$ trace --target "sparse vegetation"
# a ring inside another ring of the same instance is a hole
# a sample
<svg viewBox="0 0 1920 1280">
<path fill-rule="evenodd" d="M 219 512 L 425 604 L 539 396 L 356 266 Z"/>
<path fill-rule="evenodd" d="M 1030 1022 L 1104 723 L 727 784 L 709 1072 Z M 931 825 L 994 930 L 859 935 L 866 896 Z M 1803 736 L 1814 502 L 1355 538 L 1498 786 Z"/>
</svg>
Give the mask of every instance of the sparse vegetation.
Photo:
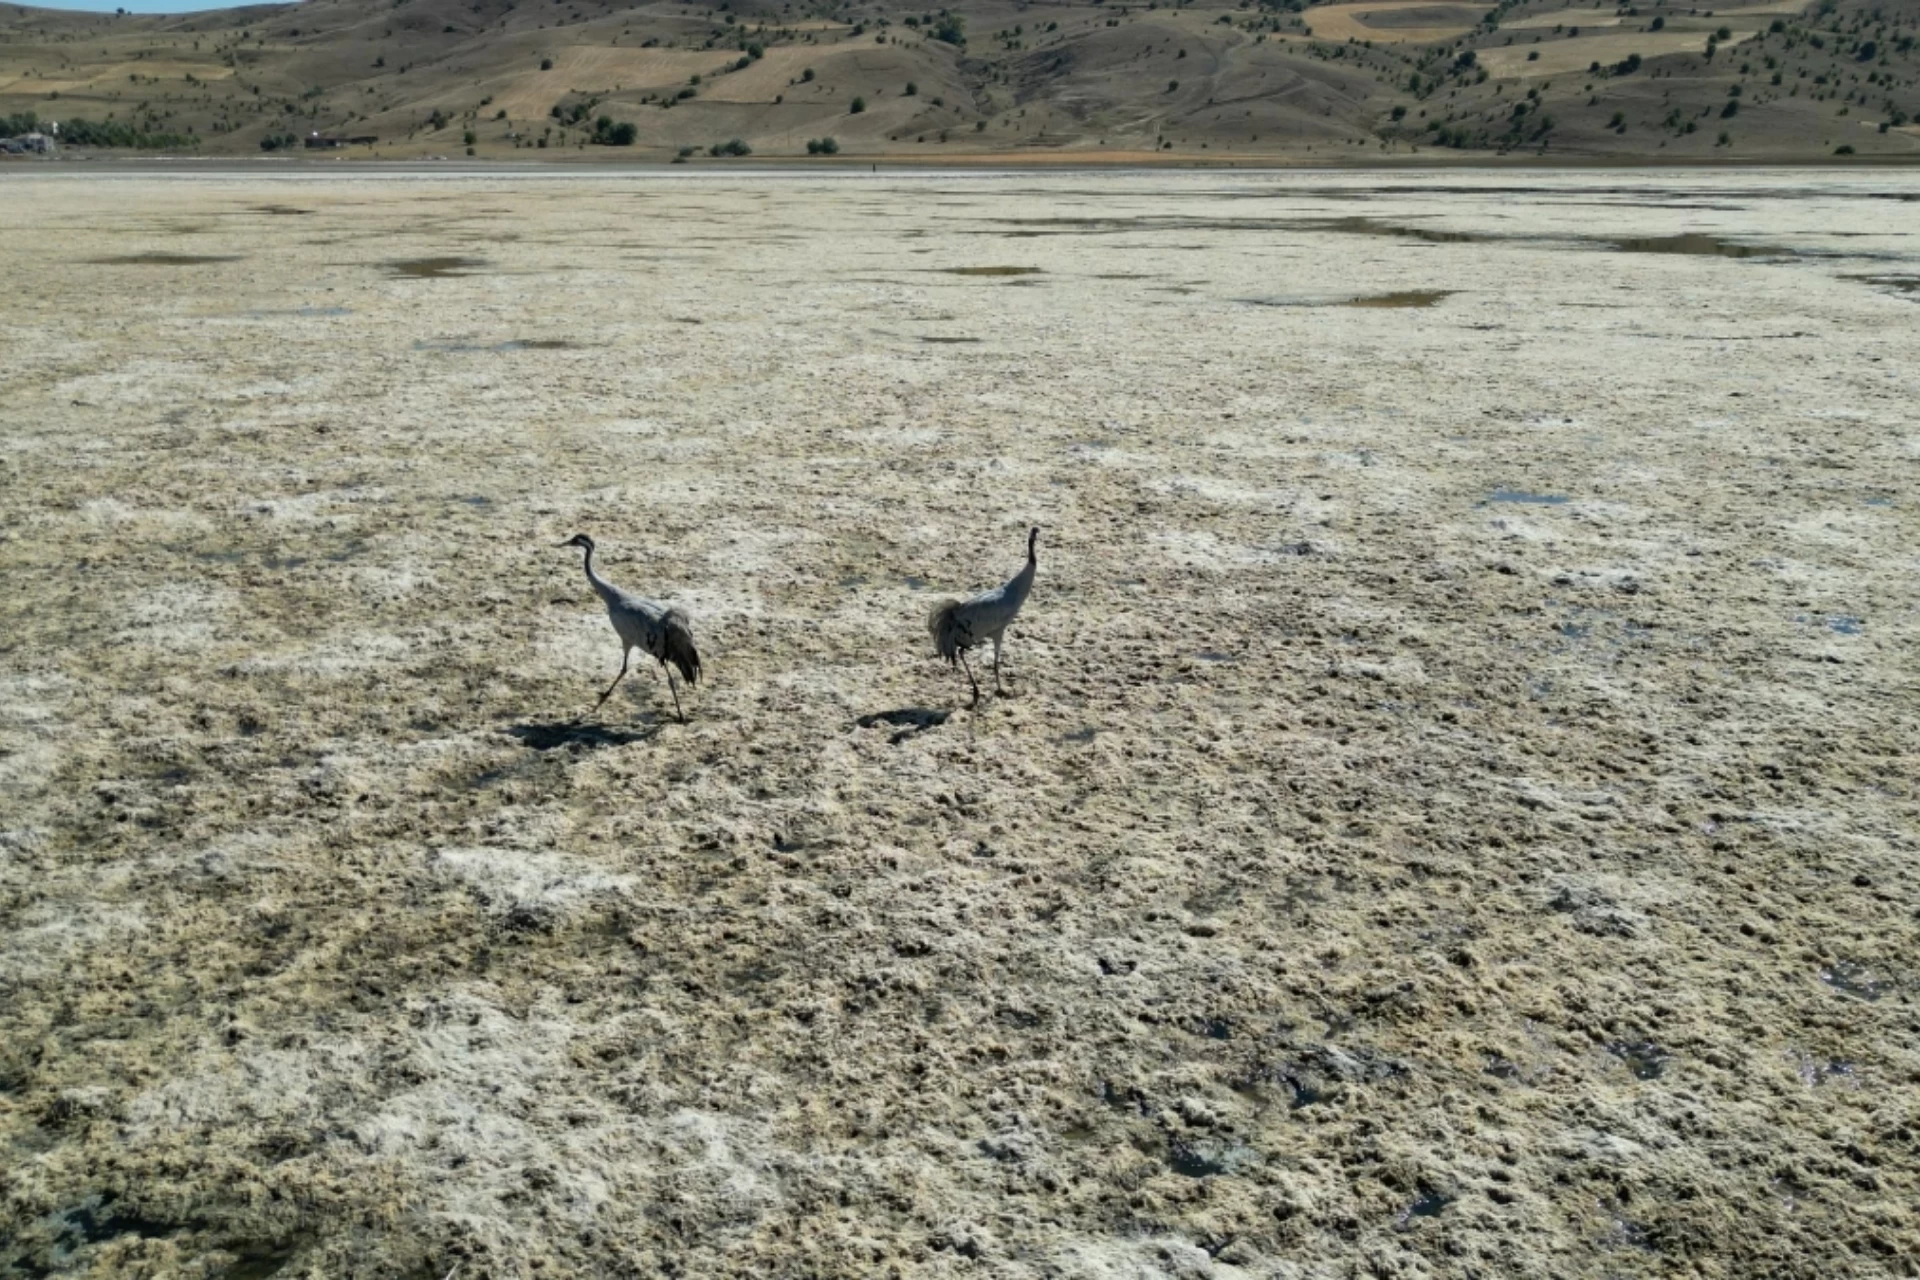
<svg viewBox="0 0 1920 1280">
<path fill-rule="evenodd" d="M 890 131 L 886 143 L 910 144 L 1003 122 L 1009 139 L 1081 128 L 1092 143 L 1091 116 L 1051 111 L 1054 89 L 1087 63 L 1092 37 L 1121 59 L 1094 90 L 1118 116 L 1149 120 L 1179 95 L 1191 111 L 1176 127 L 1175 148 L 1228 149 L 1259 139 L 1260 148 L 1301 149 L 1330 124 L 1368 135 L 1389 152 L 1415 140 L 1406 127 L 1416 112 L 1420 134 L 1496 149 L 1545 139 L 1546 99 L 1535 94 L 1565 67 L 1590 67 L 1584 94 L 1570 81 L 1551 96 L 1562 122 L 1555 149 L 1629 155 L 1680 141 L 1716 117 L 1755 120 L 1742 155 L 1832 153 L 1831 121 L 1867 119 L 1856 148 L 1885 156 L 1915 151 L 1901 129 L 1920 107 L 1912 14 L 1880 12 L 1863 0 L 1761 19 L 1629 4 L 1608 28 L 1550 25 L 1553 11 L 1508 0 L 1443 36 L 1404 39 L 1341 24 L 1338 8 L 1307 10 L 1303 0 L 1255 0 L 1193 14 L 1185 0 L 1085 15 L 1029 10 L 956 60 L 967 39 L 965 13 L 951 10 L 832 12 L 833 27 L 737 11 L 723 0 L 697 32 L 646 10 L 621 11 L 614 32 L 587 40 L 711 57 L 637 85 L 589 74 L 555 106 L 568 149 L 600 142 L 591 121 L 614 103 L 672 108 L 715 93 L 704 85 L 801 48 L 885 44 L 898 95 L 923 108 L 965 112 Z M 366 82 L 286 73 L 295 27 L 216 29 L 206 56 L 225 65 L 217 77 L 192 62 L 149 76 L 171 40 L 204 49 L 207 29 L 174 37 L 132 15 L 118 29 L 143 33 L 110 85 L 66 92 L 101 105 L 87 114 L 135 134 L 251 147 L 272 120 L 271 134 L 378 132 L 416 138 L 477 135 L 479 120 L 510 121 L 492 97 L 507 87 L 481 60 L 471 81 L 452 77 L 446 53 L 492 28 L 584 48 L 573 29 L 606 16 L 561 5 L 508 8 L 482 26 L 450 11 L 425 25 L 402 4 L 374 39 L 397 40 L 394 76 L 365 77 L 365 67 L 388 70 L 384 47 L 346 56 Z M 795 109 L 863 114 L 886 90 L 856 91 L 824 64 L 802 65 L 782 63 L 784 87 L 807 85 L 807 92 L 749 94 L 789 128 L 809 119 Z M 1278 58 L 1287 83 L 1308 82 L 1311 94 L 1275 96 L 1269 64 L 1219 58 L 1224 45 L 1243 52 L 1274 38 L 1255 58 Z M 522 79 L 572 56 L 513 50 Z M 298 38 L 305 57 L 328 47 L 327 31 L 302 23 Z M 958 93 L 927 97 L 924 77 L 955 78 Z M 1627 130 L 1610 121 L 1618 108 L 1656 128 Z M 541 141 L 507 128 L 506 145 L 534 149 Z M 0 13 L 0 61 L 15 21 Z M 486 85 L 487 95 L 461 100 L 458 84 Z M 1168 75 L 1198 57 L 1207 74 Z M 1636 53 L 1632 31 L 1657 33 Z M 44 116 L 58 93 L 30 103 Z"/>
<path fill-rule="evenodd" d="M 637 137 L 637 128 L 632 122 L 616 121 L 610 116 L 603 114 L 596 119 L 590 141 L 596 145 L 615 146 L 632 146 Z"/>
</svg>

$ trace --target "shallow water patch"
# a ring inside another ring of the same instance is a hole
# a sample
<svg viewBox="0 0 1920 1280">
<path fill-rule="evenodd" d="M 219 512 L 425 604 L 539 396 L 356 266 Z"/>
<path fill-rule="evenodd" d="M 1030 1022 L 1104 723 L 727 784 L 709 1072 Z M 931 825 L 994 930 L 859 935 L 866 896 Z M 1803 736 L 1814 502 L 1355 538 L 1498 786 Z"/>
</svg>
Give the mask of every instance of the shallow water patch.
<svg viewBox="0 0 1920 1280">
<path fill-rule="evenodd" d="M 1818 1087 L 1837 1081 L 1844 1084 L 1857 1086 L 1856 1065 L 1850 1062 L 1828 1059 L 1798 1058 L 1795 1063 L 1796 1073 L 1805 1085 L 1811 1088 Z"/>
<path fill-rule="evenodd" d="M 240 255 L 213 255 L 149 252 L 143 253 L 120 255 L 87 260 L 90 265 L 137 265 L 180 266 L 203 265 L 243 260 Z"/>
<path fill-rule="evenodd" d="M 1539 492 L 1502 488 L 1496 488 L 1485 501 L 1489 503 L 1502 503 L 1536 505 L 1564 505 L 1570 501 L 1568 496 Z"/>
<path fill-rule="evenodd" d="M 1358 297 L 1335 305 L 1360 308 L 1413 309 L 1429 308 L 1458 291 L 1454 290 L 1406 290 Z"/>
<path fill-rule="evenodd" d="M 566 339 L 510 339 L 495 343 L 481 343 L 450 339 L 442 340 L 425 339 L 414 342 L 413 350 L 464 353 L 509 353 L 525 351 L 578 350 L 580 345 Z"/>
<path fill-rule="evenodd" d="M 1419 1219 L 1437 1216 L 1455 1202 L 1455 1198 L 1430 1189 L 1424 1189 L 1419 1196 L 1395 1217 L 1395 1228 L 1402 1231 L 1408 1230 Z"/>
<path fill-rule="evenodd" d="M 1428 309 L 1458 290 L 1403 290 L 1378 294 L 1331 298 L 1283 298 L 1249 297 L 1235 300 L 1248 305 L 1278 308 L 1302 308 L 1329 307 L 1383 309 Z M 1172 287 L 1162 290 L 1169 292 L 1189 292 L 1193 290 Z"/>
<path fill-rule="evenodd" d="M 336 318 L 352 315 L 351 309 L 343 306 L 303 306 L 294 308 L 278 309 L 257 309 L 244 313 L 249 318 L 261 319 L 289 317 L 302 318 Z"/>
<path fill-rule="evenodd" d="M 1775 246 L 1746 244 L 1700 233 L 1683 233 L 1675 235 L 1656 237 L 1634 237 L 1606 241 L 1613 249 L 1619 252 L 1700 256 L 1715 256 L 1739 259 L 1767 257 L 1798 257 L 1797 251 Z"/>
<path fill-rule="evenodd" d="M 1482 233 L 1445 230 L 1386 223 L 1370 218 L 1355 216 L 1306 223 L 1304 229 L 1311 230 L 1410 239 L 1439 244 L 1485 243 L 1498 241 L 1503 238 Z"/>
<path fill-rule="evenodd" d="M 485 259 L 457 256 L 433 256 L 411 259 L 389 260 L 385 265 L 393 276 L 403 278 L 432 279 L 466 276 L 487 265 Z"/>
<path fill-rule="evenodd" d="M 1616 1041 L 1607 1045 L 1607 1052 L 1625 1064 L 1636 1078 L 1643 1081 L 1656 1079 L 1663 1075 L 1672 1057 L 1670 1053 L 1651 1041 Z"/>
<path fill-rule="evenodd" d="M 1017 277 L 1043 274 L 1043 269 L 1029 266 L 975 266 L 973 267 L 955 267 L 938 269 L 941 273 L 972 277 Z"/>
<path fill-rule="evenodd" d="M 1877 1002 L 1894 989 L 1895 984 L 1883 975 L 1877 973 L 1867 964 L 1839 959 L 1820 970 L 1820 980 L 1836 991 L 1856 999 L 1868 1002 Z"/>
<path fill-rule="evenodd" d="M 921 335 L 920 339 L 923 343 L 934 344 L 975 344 L 980 343 L 984 340 L 978 337 L 960 336 Z"/>
<path fill-rule="evenodd" d="M 1920 295 L 1920 275 L 1874 274 L 1856 274 L 1844 276 L 1845 279 L 1866 283 L 1880 289 L 1889 290 L 1902 295 Z M 1920 301 L 1920 296 L 1914 300 Z"/>
</svg>

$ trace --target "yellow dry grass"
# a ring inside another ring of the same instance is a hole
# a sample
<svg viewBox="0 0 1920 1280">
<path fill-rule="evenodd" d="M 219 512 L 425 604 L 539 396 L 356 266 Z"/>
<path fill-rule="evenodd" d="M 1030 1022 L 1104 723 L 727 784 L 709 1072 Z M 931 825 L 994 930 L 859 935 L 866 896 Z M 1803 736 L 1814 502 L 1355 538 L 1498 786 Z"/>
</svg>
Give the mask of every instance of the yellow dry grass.
<svg viewBox="0 0 1920 1280">
<path fill-rule="evenodd" d="M 721 76 L 709 87 L 703 89 L 702 97 L 710 101 L 731 102 L 770 102 L 779 95 L 792 93 L 798 87 L 789 85 L 789 81 L 798 79 L 809 66 L 824 75 L 840 52 L 832 47 L 790 46 L 769 49 L 763 58 L 744 69 Z"/>
<path fill-rule="evenodd" d="M 206 61 L 143 59 L 53 68 L 40 65 L 49 60 L 43 55 L 25 60 L 33 64 L 15 71 L 10 79 L 0 71 L 0 95 L 43 96 L 53 93 L 85 93 L 108 89 L 144 88 L 148 80 L 170 81 L 181 91 L 192 90 L 183 78 L 190 73 L 202 81 L 223 81 L 232 78 L 233 71 L 221 63 Z M 141 77 L 138 82 L 129 80 L 129 76 Z"/>
<path fill-rule="evenodd" d="M 1540 44 L 1485 50 L 1479 54 L 1479 63 L 1495 77 L 1542 77 L 1586 70 L 1595 61 L 1606 67 L 1636 54 L 1644 58 L 1684 52 L 1702 53 L 1711 33 L 1703 31 L 1663 31 L 1659 32 L 1614 32 Z M 1751 39 L 1752 32 L 1741 32 L 1728 45 Z M 1529 61 L 1529 53 L 1539 53 L 1538 59 Z"/>
<path fill-rule="evenodd" d="M 1619 26 L 1623 19 L 1616 9 L 1567 9 L 1531 15 L 1501 22 L 1501 29 L 1506 31 L 1539 29 L 1560 26 L 1577 27 L 1582 29 Z"/>
<path fill-rule="evenodd" d="M 1388 28 L 1369 25 L 1362 20 L 1369 14 L 1390 11 L 1428 9 L 1488 9 L 1490 5 L 1474 3 L 1440 5 L 1427 0 L 1362 0 L 1362 2 L 1313 9 L 1305 16 L 1315 38 L 1344 41 L 1349 39 L 1368 40 L 1378 43 L 1422 43 L 1454 38 L 1472 29 L 1470 25 L 1457 23 L 1427 27 L 1402 27 Z"/>
<path fill-rule="evenodd" d="M 1733 8 L 1715 8 L 1708 14 L 1689 15 L 1671 12 L 1667 15 L 1668 25 L 1692 25 L 1710 29 L 1724 25 L 1740 31 L 1748 19 L 1770 18 L 1777 15 L 1803 13 L 1808 6 L 1805 0 L 1770 0 L 1770 2 Z M 1616 8 L 1573 8 L 1529 15 L 1501 22 L 1502 31 L 1531 31 L 1565 26 L 1586 29 L 1617 27 L 1628 21 Z M 1642 14 L 1635 22 L 1644 24 L 1649 18 Z"/>
<path fill-rule="evenodd" d="M 491 85 L 495 102 L 513 117 L 544 116 L 553 103 L 572 91 L 597 92 L 608 90 L 661 89 L 686 85 L 696 73 L 705 79 L 731 64 L 739 55 L 734 51 L 649 49 L 608 46 L 595 47 L 578 46 L 559 49 L 550 55 L 555 65 L 548 71 L 528 70 L 501 77 Z"/>
</svg>

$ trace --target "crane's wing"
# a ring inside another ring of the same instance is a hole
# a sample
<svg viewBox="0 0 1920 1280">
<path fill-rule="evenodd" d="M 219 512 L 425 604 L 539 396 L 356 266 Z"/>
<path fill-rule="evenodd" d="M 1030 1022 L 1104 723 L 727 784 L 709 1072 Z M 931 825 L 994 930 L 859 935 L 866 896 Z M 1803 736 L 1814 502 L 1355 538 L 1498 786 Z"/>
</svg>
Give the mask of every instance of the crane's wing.
<svg viewBox="0 0 1920 1280">
<path fill-rule="evenodd" d="M 675 667 L 690 686 L 697 685 L 701 671 L 701 662 L 693 641 L 687 616 L 679 608 L 669 607 L 661 620 L 664 645 L 664 661 Z"/>
<path fill-rule="evenodd" d="M 967 602 L 949 599 L 938 602 L 929 613 L 928 626 L 939 656 L 951 664 L 955 662 L 960 651 L 973 645 L 973 630 L 962 615 Z"/>
</svg>

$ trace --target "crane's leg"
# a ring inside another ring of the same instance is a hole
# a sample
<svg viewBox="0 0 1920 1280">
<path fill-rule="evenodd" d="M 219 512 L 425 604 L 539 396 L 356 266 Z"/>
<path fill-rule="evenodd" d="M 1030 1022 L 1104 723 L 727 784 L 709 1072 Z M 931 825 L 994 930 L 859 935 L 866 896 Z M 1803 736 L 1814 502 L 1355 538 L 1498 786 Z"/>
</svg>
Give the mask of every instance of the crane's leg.
<svg viewBox="0 0 1920 1280">
<path fill-rule="evenodd" d="M 969 708 L 977 707 L 980 695 L 979 686 L 972 673 L 965 656 L 965 650 L 958 650 L 958 657 L 972 687 L 972 700 Z"/>
<path fill-rule="evenodd" d="M 677 690 L 671 669 L 670 670 L 663 661 L 660 668 L 665 672 L 676 709 L 677 716 L 682 723 L 686 723 L 686 718 L 680 704 L 677 694 Z"/>
<path fill-rule="evenodd" d="M 1001 682 L 1001 636 L 997 634 L 993 636 L 994 660 L 993 666 L 997 692 L 1003 693 L 1004 689 Z"/>
<path fill-rule="evenodd" d="M 623 660 L 620 672 L 595 704 L 593 711 L 597 712 L 627 673 L 630 656 L 630 648 L 623 650 Z"/>
</svg>

